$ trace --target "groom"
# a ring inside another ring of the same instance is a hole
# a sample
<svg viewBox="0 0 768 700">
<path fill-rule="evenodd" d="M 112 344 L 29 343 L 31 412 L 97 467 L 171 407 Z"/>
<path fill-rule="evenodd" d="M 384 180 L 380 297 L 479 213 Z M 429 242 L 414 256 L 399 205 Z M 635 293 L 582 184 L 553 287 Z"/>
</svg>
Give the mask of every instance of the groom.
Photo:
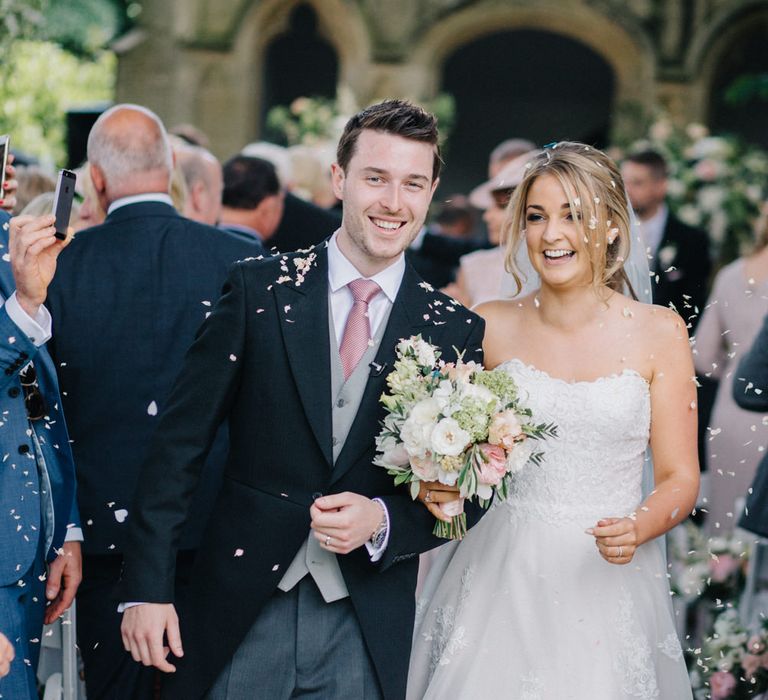
<svg viewBox="0 0 768 700">
<path fill-rule="evenodd" d="M 130 538 L 119 596 L 124 602 L 123 643 L 137 660 L 175 674 L 165 677 L 165 698 L 287 699 L 293 697 L 399 700 L 404 697 L 413 625 L 418 554 L 440 543 L 431 534 L 434 518 L 385 472 L 372 464 L 375 438 L 384 415 L 379 399 L 393 365 L 397 340 L 417 334 L 441 347 L 446 360 L 465 350 L 465 360 L 482 360 L 483 321 L 422 282 L 402 255 L 424 222 L 441 165 L 435 117 L 405 102 L 393 100 L 371 106 L 350 119 L 339 142 L 332 176 L 335 193 L 344 202 L 343 224 L 330 239 L 312 250 L 261 261 L 244 261 L 234 266 L 222 296 L 188 354 L 140 478 L 141 485 L 130 516 Z M 175 550 L 206 450 L 223 418 L 229 419 L 231 448 L 222 489 L 199 551 L 188 600 L 179 601 L 178 617 L 173 592 Z M 479 516 L 474 509 L 468 513 L 470 524 Z"/>
</svg>

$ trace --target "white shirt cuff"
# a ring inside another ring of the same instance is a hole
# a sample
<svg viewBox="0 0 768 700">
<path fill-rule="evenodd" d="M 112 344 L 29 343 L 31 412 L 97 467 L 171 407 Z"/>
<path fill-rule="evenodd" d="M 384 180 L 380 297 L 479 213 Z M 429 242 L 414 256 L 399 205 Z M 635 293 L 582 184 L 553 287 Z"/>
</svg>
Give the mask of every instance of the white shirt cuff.
<svg viewBox="0 0 768 700">
<path fill-rule="evenodd" d="M 52 326 L 51 317 L 49 312 L 45 306 L 41 305 L 35 317 L 30 317 L 22 308 L 18 302 L 15 290 L 5 302 L 6 311 L 11 319 L 29 338 L 37 347 L 44 345 L 52 336 L 51 330 Z"/>
<path fill-rule="evenodd" d="M 379 504 L 382 508 L 384 513 L 384 517 L 386 521 L 385 530 L 385 535 L 381 545 L 376 549 L 369 540 L 365 542 L 365 546 L 370 556 L 370 561 L 374 563 L 380 560 L 384 553 L 388 545 L 390 526 L 390 521 L 388 511 L 384 502 L 378 498 L 374 498 L 373 501 Z"/>
<path fill-rule="evenodd" d="M 65 538 L 64 542 L 70 542 L 75 541 L 82 542 L 84 539 L 82 529 L 79 527 L 69 527 L 66 532 Z"/>
<path fill-rule="evenodd" d="M 122 613 L 129 608 L 144 604 L 146 602 L 126 602 L 119 604 L 117 609 L 118 613 Z"/>
</svg>

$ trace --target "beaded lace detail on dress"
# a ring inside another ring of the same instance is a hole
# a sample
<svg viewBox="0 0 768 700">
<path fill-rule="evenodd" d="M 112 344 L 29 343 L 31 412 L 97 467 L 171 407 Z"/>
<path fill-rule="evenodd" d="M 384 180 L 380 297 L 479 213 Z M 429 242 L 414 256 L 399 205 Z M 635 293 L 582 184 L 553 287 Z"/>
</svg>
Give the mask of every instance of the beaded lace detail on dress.
<svg viewBox="0 0 768 700">
<path fill-rule="evenodd" d="M 640 504 L 643 464 L 649 437 L 650 413 L 650 393 L 647 381 L 633 370 L 587 382 L 566 382 L 515 359 L 500 365 L 518 380 L 525 403 L 530 407 L 537 422 L 556 422 L 559 437 L 547 440 L 541 447 L 546 456 L 540 466 L 528 464 L 514 479 L 506 505 L 514 512 L 515 517 L 527 517 L 552 522 L 596 519 L 612 513 L 616 518 L 628 515 Z"/>
</svg>

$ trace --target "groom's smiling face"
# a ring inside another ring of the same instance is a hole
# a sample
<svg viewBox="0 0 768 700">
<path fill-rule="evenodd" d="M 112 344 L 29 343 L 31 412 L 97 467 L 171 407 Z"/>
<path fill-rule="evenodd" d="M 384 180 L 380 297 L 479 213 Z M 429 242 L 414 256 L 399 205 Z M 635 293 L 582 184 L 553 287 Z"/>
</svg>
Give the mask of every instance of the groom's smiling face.
<svg viewBox="0 0 768 700">
<path fill-rule="evenodd" d="M 343 220 L 337 241 L 342 252 L 364 276 L 370 277 L 392 264 L 408 246 L 422 227 L 437 183 L 432 177 L 435 149 L 431 144 L 380 131 L 364 130 L 359 135 L 354 153 L 345 171 L 337 163 L 331 168 L 335 195 L 343 201 Z"/>
</svg>

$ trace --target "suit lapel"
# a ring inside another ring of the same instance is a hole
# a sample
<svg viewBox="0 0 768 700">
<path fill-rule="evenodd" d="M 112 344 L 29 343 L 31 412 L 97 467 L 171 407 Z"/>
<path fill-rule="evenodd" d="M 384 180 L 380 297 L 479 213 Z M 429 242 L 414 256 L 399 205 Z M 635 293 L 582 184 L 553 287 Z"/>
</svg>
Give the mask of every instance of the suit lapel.
<svg viewBox="0 0 768 700">
<path fill-rule="evenodd" d="M 428 286 L 422 288 L 423 282 L 408 263 L 401 286 L 392 308 L 386 328 L 373 364 L 383 368 L 379 373 L 372 370 L 365 388 L 358 411 L 343 448 L 336 461 L 331 476 L 332 483 L 341 478 L 370 447 L 379 431 L 380 397 L 386 388 L 386 377 L 392 371 L 396 356 L 396 346 L 399 340 L 421 332 L 425 339 L 429 341 L 429 336 L 424 334 L 424 327 L 434 328 L 439 319 L 429 307 L 429 303 L 432 299 Z"/>
<path fill-rule="evenodd" d="M 297 287 L 293 265 L 287 273 L 295 279 L 283 284 L 274 284 L 275 296 L 278 306 L 277 311 L 287 355 L 306 416 L 329 467 L 333 464 L 331 443 L 332 431 L 330 357 L 328 334 L 328 290 L 327 251 L 324 243 L 312 250 L 317 257 L 301 283 Z"/>
</svg>

